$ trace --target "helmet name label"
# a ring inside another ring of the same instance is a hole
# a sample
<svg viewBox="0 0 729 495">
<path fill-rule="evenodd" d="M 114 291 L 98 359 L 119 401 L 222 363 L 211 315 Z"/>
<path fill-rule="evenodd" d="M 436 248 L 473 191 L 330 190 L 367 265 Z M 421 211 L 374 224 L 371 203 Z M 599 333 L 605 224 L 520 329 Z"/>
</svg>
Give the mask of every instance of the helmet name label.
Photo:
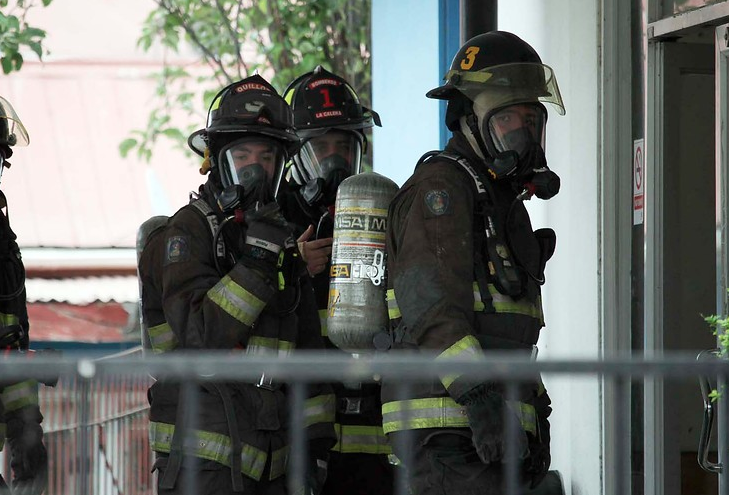
<svg viewBox="0 0 729 495">
<path fill-rule="evenodd" d="M 312 82 L 307 86 L 311 89 L 313 89 L 322 85 L 328 85 L 337 86 L 341 84 L 340 82 L 334 79 L 327 78 L 325 79 L 319 79 Z"/>
<path fill-rule="evenodd" d="M 315 113 L 315 118 L 319 119 L 321 118 L 325 118 L 342 116 L 343 114 L 341 111 L 337 110 L 331 110 L 329 111 L 324 111 Z"/>
</svg>

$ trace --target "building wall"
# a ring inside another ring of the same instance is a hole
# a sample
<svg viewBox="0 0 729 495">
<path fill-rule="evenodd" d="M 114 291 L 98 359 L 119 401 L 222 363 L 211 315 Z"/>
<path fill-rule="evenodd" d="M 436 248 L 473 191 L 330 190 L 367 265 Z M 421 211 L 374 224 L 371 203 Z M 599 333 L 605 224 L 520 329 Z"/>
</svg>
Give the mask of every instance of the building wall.
<svg viewBox="0 0 729 495">
<path fill-rule="evenodd" d="M 550 109 L 547 133 L 547 156 L 550 166 L 562 177 L 561 193 L 547 203 L 534 198 L 528 205 L 535 228 L 552 227 L 557 233 L 557 250 L 548 267 L 544 298 L 547 325 L 539 342 L 541 359 L 562 358 L 596 358 L 600 356 L 602 343 L 599 316 L 599 169 L 600 165 L 599 128 L 599 19 L 598 2 L 579 0 L 508 0 L 499 3 L 499 29 L 512 31 L 534 46 L 545 62 L 554 69 L 566 107 L 566 116 L 560 116 Z M 439 84 L 442 77 L 438 64 L 439 12 L 437 2 L 373 0 L 373 106 L 383 116 L 383 127 L 375 132 L 375 169 L 401 184 L 411 174 L 413 164 L 422 153 L 438 146 L 438 106 L 423 96 L 426 91 Z M 602 494 L 602 453 L 601 388 L 595 376 L 571 377 L 546 376 L 545 381 L 553 401 L 552 429 L 553 467 L 562 473 L 568 494 Z"/>
</svg>

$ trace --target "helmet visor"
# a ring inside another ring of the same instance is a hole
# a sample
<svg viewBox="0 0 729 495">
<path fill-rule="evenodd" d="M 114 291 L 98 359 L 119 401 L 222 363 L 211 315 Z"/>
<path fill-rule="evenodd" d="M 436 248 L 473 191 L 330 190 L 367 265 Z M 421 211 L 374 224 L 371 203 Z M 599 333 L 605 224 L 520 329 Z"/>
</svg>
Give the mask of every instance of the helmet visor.
<svg viewBox="0 0 729 495">
<path fill-rule="evenodd" d="M 280 141 L 258 136 L 247 136 L 231 142 L 222 148 L 219 155 L 219 163 L 223 187 L 237 184 L 243 186 L 246 193 L 262 187 L 275 191 L 280 181 L 285 161 L 285 151 Z"/>
<path fill-rule="evenodd" d="M 350 132 L 333 130 L 321 135 L 313 137 L 304 144 L 299 153 L 299 164 L 302 168 L 302 177 L 307 182 L 313 179 L 320 178 L 326 180 L 337 172 L 345 176 L 355 175 L 360 172 L 362 150 L 361 139 L 357 134 Z"/>
<path fill-rule="evenodd" d="M 490 67 L 477 71 L 470 71 L 450 70 L 446 75 L 446 81 L 472 101 L 485 92 L 489 94 L 491 99 L 488 110 L 516 103 L 531 102 L 539 102 L 553 104 L 560 115 L 565 115 L 564 106 L 554 73 L 550 67 L 542 64 L 532 63 L 516 63 Z"/>
<path fill-rule="evenodd" d="M 538 143 L 544 150 L 545 142 L 546 112 L 543 106 L 539 104 L 517 104 L 508 106 L 486 116 L 486 122 L 482 125 L 482 129 L 487 129 L 495 149 L 498 153 L 514 150 L 522 157 L 531 144 Z"/>
<path fill-rule="evenodd" d="M 27 131 L 12 107 L 4 98 L 0 97 L 0 144 L 5 144 L 9 146 L 27 146 L 29 143 L 29 137 Z"/>
</svg>

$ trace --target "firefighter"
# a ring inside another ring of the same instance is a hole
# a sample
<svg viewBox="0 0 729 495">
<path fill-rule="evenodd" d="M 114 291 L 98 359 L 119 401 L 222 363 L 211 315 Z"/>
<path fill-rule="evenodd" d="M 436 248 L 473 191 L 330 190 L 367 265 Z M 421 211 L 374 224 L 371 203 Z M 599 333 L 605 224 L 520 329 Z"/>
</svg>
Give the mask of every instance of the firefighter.
<svg viewBox="0 0 729 495">
<path fill-rule="evenodd" d="M 547 200 L 559 191 L 559 177 L 547 167 L 544 149 L 547 112 L 544 102 L 553 104 L 561 115 L 565 109 L 552 71 L 529 44 L 509 32 L 491 31 L 468 40 L 455 55 L 443 85 L 428 92 L 426 97 L 447 100 L 445 122 L 453 134 L 443 151 L 426 153 L 391 203 L 388 215 L 388 301 L 393 327 L 393 346 L 401 352 L 431 352 L 440 357 L 483 358 L 482 351 L 511 351 L 532 356 L 544 321 L 540 293 L 546 263 L 555 249 L 555 233 L 550 229 L 533 230 L 523 201 L 534 195 Z M 426 384 L 416 384 L 404 394 L 386 380 L 383 384 L 383 425 L 397 456 L 406 463 L 413 494 L 501 494 L 505 492 L 505 449 L 510 448 L 519 462 L 520 480 L 530 487 L 538 486 L 550 467 L 549 428 L 550 400 L 540 380 L 517 386 L 511 396 L 505 383 L 478 380 L 465 375 L 447 375 Z M 513 431 L 516 444 L 505 446 L 506 424 L 518 425 Z M 411 453 L 400 450 L 407 444 L 415 447 Z"/>
<path fill-rule="evenodd" d="M 300 146 L 293 128 L 290 108 L 270 84 L 257 74 L 223 88 L 211 103 L 206 127 L 193 133 L 187 141 L 192 149 L 205 158 L 200 172 L 209 176 L 191 203 L 181 208 L 143 249 L 139 261 L 140 276 L 159 273 L 156 286 L 142 287 L 143 324 L 148 328 L 151 348 L 157 352 L 224 350 L 255 356 L 284 356 L 298 349 L 323 348 L 313 295 L 290 228 L 273 198 L 286 161 Z M 196 494 L 252 493 L 273 495 L 286 493 L 286 469 L 288 453 L 288 388 L 263 375 L 255 383 L 203 384 L 197 388 L 196 417 L 188 417 L 180 384 L 159 379 L 150 389 L 150 442 L 156 456 L 158 494 L 183 494 L 192 488 L 184 480 L 196 479 Z M 308 385 L 304 416 L 307 425 L 308 453 L 307 493 L 319 494 L 325 478 L 328 451 L 334 444 L 334 397 L 329 386 Z"/>
<path fill-rule="evenodd" d="M 364 129 L 381 124 L 377 113 L 363 106 L 351 85 L 341 77 L 319 66 L 294 80 L 284 92 L 285 99 L 292 106 L 296 131 L 302 140 L 302 148 L 292 159 L 287 181 L 279 192 L 278 199 L 287 216 L 297 224 L 301 239 L 309 239 L 301 246 L 313 281 L 322 327 L 322 336 L 327 337 L 326 328 L 335 199 L 339 185 L 344 179 L 361 171 L 362 156 L 366 152 L 367 142 Z M 336 428 L 338 440 L 330 455 L 329 472 L 323 494 L 389 494 L 393 492 L 393 469 L 387 458 L 391 451 L 382 429 L 379 383 L 337 383 L 333 385 L 337 399 Z M 327 339 L 328 348 L 337 348 Z"/>
<path fill-rule="evenodd" d="M 43 441 L 42 417 L 38 402 L 38 383 L 34 380 L 26 380 L 18 383 L 0 382 L 0 451 L 6 439 L 10 449 L 10 464 L 13 473 L 12 486 L 14 494 L 40 495 L 47 486 L 48 466 L 47 454 Z M 4 353 L 28 351 L 29 345 L 29 324 L 26 305 L 25 272 L 15 234 L 11 229 L 9 223 L 6 197 L 0 189 L 0 351 Z M 26 146 L 30 143 L 28 133 L 9 102 L 0 96 L 0 179 L 4 170 L 11 167 L 7 160 L 12 156 L 14 146 Z M 9 493 L 9 489 L 0 474 L 0 493 Z"/>
</svg>

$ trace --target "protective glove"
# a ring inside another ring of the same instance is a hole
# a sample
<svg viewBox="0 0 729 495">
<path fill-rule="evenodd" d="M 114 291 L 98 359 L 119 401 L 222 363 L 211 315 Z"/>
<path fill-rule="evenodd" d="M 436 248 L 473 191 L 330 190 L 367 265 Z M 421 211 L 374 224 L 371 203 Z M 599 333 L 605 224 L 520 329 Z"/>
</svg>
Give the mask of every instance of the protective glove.
<svg viewBox="0 0 729 495">
<path fill-rule="evenodd" d="M 471 390 L 458 399 L 457 402 L 465 406 L 467 415 L 472 433 L 472 441 L 479 457 L 484 464 L 488 465 L 502 460 L 505 452 L 505 442 L 507 437 L 506 426 L 504 419 L 505 412 L 514 416 L 514 421 L 519 425 L 519 420 L 508 407 L 502 395 L 492 387 L 484 385 Z M 529 452 L 526 434 L 520 426 L 518 426 L 516 451 L 519 459 L 524 459 Z"/>
<path fill-rule="evenodd" d="M 543 393 L 532 400 L 537 416 L 537 438 L 528 433 L 529 445 L 529 455 L 524 464 L 524 468 L 530 479 L 530 488 L 533 489 L 540 484 L 548 472 L 551 463 L 550 446 L 550 426 L 548 418 L 551 413 L 551 401 L 545 390 Z"/>
<path fill-rule="evenodd" d="M 8 443 L 11 451 L 10 465 L 13 471 L 12 490 L 13 495 L 41 495 L 46 488 L 48 481 L 48 464 L 47 453 L 43 441 L 43 431 L 41 425 L 42 417 L 37 407 L 33 406 L 21 409 L 18 414 L 8 419 L 7 426 Z"/>
<path fill-rule="evenodd" d="M 286 281 L 292 281 L 296 277 L 294 273 L 301 265 L 296 263 L 300 258 L 292 230 L 283 215 L 278 204 L 271 202 L 257 209 L 246 212 L 245 221 L 247 227 L 245 243 L 240 261 L 244 265 L 257 271 L 271 280 L 279 279 L 279 288 Z"/>
<path fill-rule="evenodd" d="M 327 478 L 328 468 L 329 450 L 331 443 L 328 439 L 317 439 L 309 441 L 309 452 L 306 482 L 307 480 L 307 495 L 319 495 L 322 491 Z"/>
</svg>

